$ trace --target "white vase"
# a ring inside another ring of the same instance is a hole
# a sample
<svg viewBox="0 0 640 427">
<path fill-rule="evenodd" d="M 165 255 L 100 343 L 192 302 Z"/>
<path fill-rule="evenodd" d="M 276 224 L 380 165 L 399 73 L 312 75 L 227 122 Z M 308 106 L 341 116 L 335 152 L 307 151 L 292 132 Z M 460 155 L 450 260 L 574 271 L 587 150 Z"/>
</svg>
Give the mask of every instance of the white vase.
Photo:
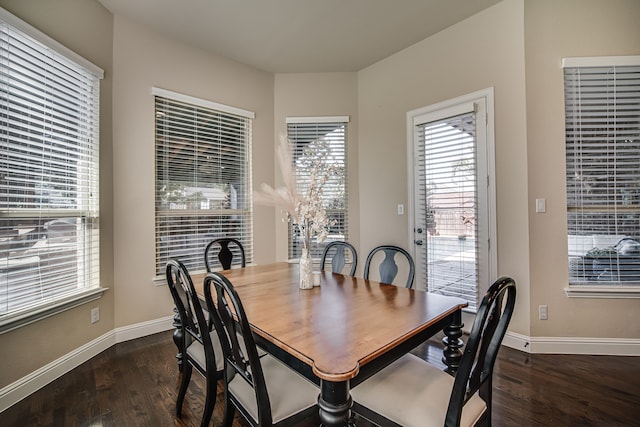
<svg viewBox="0 0 640 427">
<path fill-rule="evenodd" d="M 302 254 L 299 260 L 299 285 L 300 289 L 309 289 L 313 288 L 313 261 L 306 247 L 302 249 Z"/>
</svg>

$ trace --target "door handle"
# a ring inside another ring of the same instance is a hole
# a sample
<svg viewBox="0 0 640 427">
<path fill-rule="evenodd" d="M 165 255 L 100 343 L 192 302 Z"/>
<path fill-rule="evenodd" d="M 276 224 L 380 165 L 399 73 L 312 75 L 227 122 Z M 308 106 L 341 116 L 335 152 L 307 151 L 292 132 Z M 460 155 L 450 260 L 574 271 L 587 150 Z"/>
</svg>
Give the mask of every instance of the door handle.
<svg viewBox="0 0 640 427">
<path fill-rule="evenodd" d="M 423 240 L 415 240 L 415 244 L 419 246 L 422 246 L 423 244 Z"/>
</svg>

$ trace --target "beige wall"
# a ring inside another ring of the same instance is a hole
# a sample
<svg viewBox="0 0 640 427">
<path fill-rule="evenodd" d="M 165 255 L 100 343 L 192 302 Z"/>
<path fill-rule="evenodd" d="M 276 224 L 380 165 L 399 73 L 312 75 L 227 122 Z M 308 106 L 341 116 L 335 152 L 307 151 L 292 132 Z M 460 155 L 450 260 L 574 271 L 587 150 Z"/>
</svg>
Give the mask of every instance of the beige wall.
<svg viewBox="0 0 640 427">
<path fill-rule="evenodd" d="M 76 0 L 61 0 L 54 2 L 47 0 L 1 0 L 0 6 L 87 59 L 104 70 L 104 78 L 101 82 L 100 143 L 101 265 L 101 286 L 110 288 L 101 299 L 7 333 L 0 335 L 0 358 L 3 362 L 0 371 L 0 388 L 20 378 L 113 329 L 114 325 L 113 252 L 112 179 L 112 88 L 113 78 L 112 55 L 112 15 L 96 1 Z M 90 309 L 94 307 L 100 307 L 100 321 L 95 324 L 90 324 Z"/>
<path fill-rule="evenodd" d="M 286 137 L 286 117 L 293 116 L 349 116 L 347 140 L 348 154 L 348 179 L 349 241 L 357 247 L 359 243 L 359 226 L 358 139 L 357 84 L 357 73 L 326 73 L 312 74 L 276 74 L 275 79 L 275 133 L 274 142 Z M 283 217 L 278 211 L 275 220 L 277 236 L 275 241 L 277 260 L 286 260 L 288 255 L 286 224 L 282 222 Z M 260 183 L 256 181 L 254 184 L 257 189 Z M 276 179 L 280 180 L 276 167 Z M 281 185 L 280 181 L 275 185 Z"/>
<path fill-rule="evenodd" d="M 114 210 L 115 326 L 119 327 L 171 315 L 173 306 L 167 286 L 153 286 L 152 279 L 155 274 L 154 219 L 155 206 L 154 139 L 154 107 L 152 87 L 157 87 L 256 112 L 256 117 L 253 123 L 253 179 L 256 183 L 273 180 L 273 90 L 274 84 L 272 75 L 205 52 L 166 38 L 120 16 L 115 16 L 114 23 Z M 273 261 L 273 216 L 267 213 L 267 221 L 263 220 L 264 215 L 256 217 L 254 228 L 255 262 L 262 263 Z"/>
<path fill-rule="evenodd" d="M 528 0 L 525 7 L 527 99 L 528 183 L 531 289 L 531 336 L 640 338 L 640 299 L 589 299 L 567 298 L 564 292 L 568 282 L 566 212 L 563 97 L 563 77 L 561 63 L 563 57 L 626 55 L 640 55 L 640 1 L 634 0 Z M 537 319 L 538 304 L 548 304 L 549 320 L 541 321 Z M 547 198 L 547 213 L 535 213 L 535 198 Z"/>
<path fill-rule="evenodd" d="M 380 243 L 409 244 L 407 216 L 396 215 L 396 204 L 408 204 L 406 115 L 407 111 L 489 87 L 495 88 L 495 111 L 498 242 L 498 273 L 512 275 L 518 282 L 518 305 L 510 330 L 527 336 L 627 338 L 640 338 L 640 300 L 570 299 L 563 294 L 567 281 L 562 80 L 560 61 L 563 56 L 640 54 L 640 2 L 634 0 L 508 0 L 357 73 L 275 75 L 256 70 L 165 38 L 123 18 L 114 17 L 95 0 L 0 0 L 0 5 L 106 70 L 101 93 L 101 175 L 102 285 L 111 288 L 102 299 L 0 336 L 0 388 L 115 328 L 152 320 L 171 314 L 171 302 L 166 288 L 153 286 L 153 108 L 152 85 L 257 112 L 253 140 L 254 186 L 275 181 L 273 150 L 287 115 L 349 115 L 350 223 L 353 238 L 361 254 Z M 280 229 L 276 238 L 275 225 L 282 227 L 273 208 L 256 207 L 255 236 L 256 263 L 286 258 L 286 244 Z M 547 214 L 534 214 L 534 199 L 547 197 Z M 101 321 L 91 326 L 88 310 L 98 304 L 101 309 Z M 537 304 L 549 305 L 549 321 L 537 321 Z"/>
<path fill-rule="evenodd" d="M 408 216 L 397 216 L 396 205 L 402 203 L 408 206 L 406 113 L 412 110 L 494 86 L 496 150 L 498 247 L 498 274 L 514 276 L 518 283 L 518 302 L 511 330 L 529 335 L 529 293 L 527 179 L 527 150 L 525 128 L 524 37 L 523 4 L 522 0 L 507 0 L 433 36 L 358 73 L 360 130 L 359 135 L 360 224 L 361 248 L 368 250 L 379 244 L 390 243 L 410 248 Z"/>
</svg>

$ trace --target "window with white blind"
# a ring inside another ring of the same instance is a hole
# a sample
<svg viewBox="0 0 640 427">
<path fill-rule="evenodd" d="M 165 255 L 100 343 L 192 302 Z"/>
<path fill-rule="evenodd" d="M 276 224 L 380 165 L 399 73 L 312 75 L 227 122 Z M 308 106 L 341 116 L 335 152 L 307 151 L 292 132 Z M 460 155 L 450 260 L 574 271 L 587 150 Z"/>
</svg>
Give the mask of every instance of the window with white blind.
<svg viewBox="0 0 640 427">
<path fill-rule="evenodd" d="M 204 249 L 211 240 L 221 237 L 232 237 L 238 239 L 244 247 L 247 263 L 253 262 L 251 178 L 251 125 L 255 113 L 160 89 L 154 87 L 155 103 L 156 174 L 156 216 L 155 220 L 156 252 L 156 275 L 162 277 L 168 260 L 174 258 L 181 260 L 190 271 L 204 270 Z"/>
<path fill-rule="evenodd" d="M 304 191 L 309 182 L 310 168 L 304 167 L 310 154 L 314 156 L 322 152 L 321 158 L 325 163 L 332 166 L 334 172 L 323 188 L 324 207 L 330 222 L 327 238 L 322 242 L 312 241 L 311 250 L 311 255 L 316 260 L 320 258 L 326 244 L 332 241 L 344 241 L 348 240 L 347 147 L 347 131 L 348 117 L 287 117 L 287 133 L 291 149 L 297 183 L 300 191 Z M 298 228 L 290 222 L 289 227 L 289 259 L 295 259 L 300 257 L 302 250 L 303 242 Z"/>
<path fill-rule="evenodd" d="M 565 91 L 566 171 L 568 234 L 569 285 L 594 285 L 609 288 L 640 286 L 640 56 L 627 57 L 566 58 L 563 62 Z"/>
<path fill-rule="evenodd" d="M 411 148 L 414 175 L 413 182 L 414 206 L 411 220 L 414 238 L 414 256 L 416 264 L 416 288 L 439 294 L 462 297 L 468 301 L 470 311 L 476 311 L 479 293 L 488 288 L 491 279 L 495 274 L 495 255 L 490 250 L 490 236 L 495 235 L 494 210 L 493 145 L 488 123 L 492 121 L 492 91 L 478 93 L 414 111 L 408 114 L 409 133 L 412 137 Z"/>
<path fill-rule="evenodd" d="M 99 89 L 103 71 L 19 19 L 0 8 L 0 331 L 6 331 L 96 298 L 101 294 L 99 271 L 99 197 L 98 188 L 99 166 Z"/>
</svg>

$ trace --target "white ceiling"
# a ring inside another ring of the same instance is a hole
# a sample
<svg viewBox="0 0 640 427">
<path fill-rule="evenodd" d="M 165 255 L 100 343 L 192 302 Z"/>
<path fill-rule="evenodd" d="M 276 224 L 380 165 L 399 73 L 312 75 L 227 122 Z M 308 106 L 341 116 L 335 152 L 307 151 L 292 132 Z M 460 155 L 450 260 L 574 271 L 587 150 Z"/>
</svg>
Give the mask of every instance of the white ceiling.
<svg viewBox="0 0 640 427">
<path fill-rule="evenodd" d="M 477 13 L 502 0 L 99 0 L 112 14 L 124 16 L 179 40 L 262 70 L 275 73 L 306 72 L 347 72 L 360 70 Z"/>
</svg>

